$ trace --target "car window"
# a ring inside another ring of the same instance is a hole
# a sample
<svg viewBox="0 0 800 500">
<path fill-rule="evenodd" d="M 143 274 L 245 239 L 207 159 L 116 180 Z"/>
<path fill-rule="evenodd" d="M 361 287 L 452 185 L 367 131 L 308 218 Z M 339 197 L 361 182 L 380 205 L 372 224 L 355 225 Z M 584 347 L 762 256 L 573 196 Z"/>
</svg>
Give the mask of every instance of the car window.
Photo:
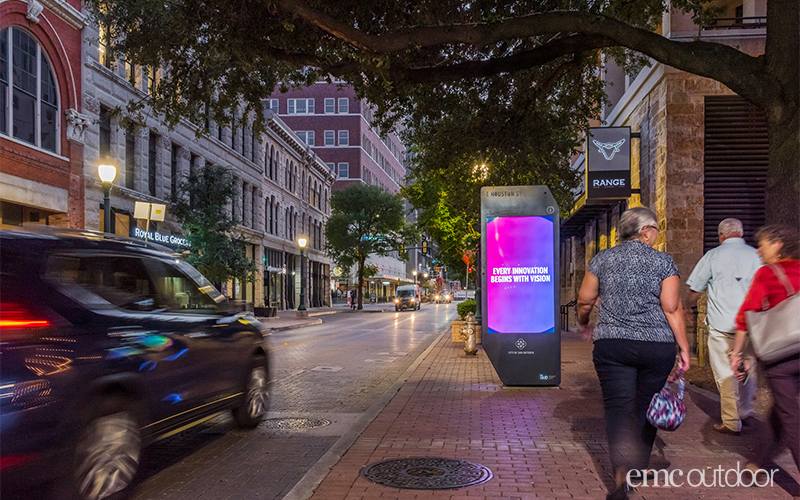
<svg viewBox="0 0 800 500">
<path fill-rule="evenodd" d="M 399 290 L 398 292 L 398 296 L 401 297 L 411 296 L 414 295 L 413 291 L 409 290 Z"/>
<path fill-rule="evenodd" d="M 217 303 L 215 299 L 219 294 L 209 283 L 202 286 L 188 276 L 173 263 L 154 259 L 146 259 L 146 265 L 152 276 L 156 289 L 157 300 L 160 306 L 167 311 L 206 314 L 211 314 L 217 311 Z"/>
<path fill-rule="evenodd" d="M 137 257 L 113 255 L 80 255 L 59 254 L 51 256 L 48 260 L 45 276 L 60 283 L 77 285 L 89 291 L 119 308 L 135 311 L 153 311 L 158 309 L 156 289 L 141 259 Z"/>
</svg>

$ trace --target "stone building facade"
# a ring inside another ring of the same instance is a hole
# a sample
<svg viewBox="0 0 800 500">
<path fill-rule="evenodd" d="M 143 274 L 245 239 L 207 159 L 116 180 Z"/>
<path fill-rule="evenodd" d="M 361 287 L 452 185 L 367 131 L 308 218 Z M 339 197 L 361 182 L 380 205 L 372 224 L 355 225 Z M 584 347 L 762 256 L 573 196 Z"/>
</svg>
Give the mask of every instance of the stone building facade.
<svg viewBox="0 0 800 500">
<path fill-rule="evenodd" d="M 253 306 L 276 309 L 297 308 L 300 293 L 301 265 L 297 239 L 303 235 L 309 240 L 303 256 L 307 259 L 307 306 L 330 305 L 330 259 L 326 255 L 323 229 L 330 211 L 329 197 L 336 175 L 279 117 L 267 110 L 267 133 L 254 135 L 250 116 L 234 129 L 211 122 L 197 124 L 184 120 L 171 130 L 153 112 L 145 112 L 134 125 L 122 127 L 121 113 L 128 101 L 146 99 L 148 91 L 161 75 L 160 70 L 150 70 L 106 57 L 99 28 L 86 24 L 78 2 L 44 1 L 45 10 L 38 12 L 38 20 L 31 19 L 30 6 L 39 2 L 0 2 L 0 33 L 7 37 L 2 45 L 2 65 L 11 70 L 11 51 L 27 51 L 30 68 L 44 68 L 39 62 L 47 60 L 54 76 L 56 125 L 47 124 L 58 133 L 57 138 L 46 143 L 43 135 L 28 139 L 15 136 L 22 115 L 9 112 L 12 93 L 6 72 L 0 72 L 5 128 L 0 127 L 0 146 L 3 225 L 24 226 L 35 223 L 103 231 L 103 189 L 98 174 L 98 165 L 111 163 L 118 169 L 110 195 L 112 214 L 110 232 L 127 236 L 154 239 L 168 246 L 185 235 L 166 207 L 166 220 L 159 222 L 133 217 L 136 203 L 166 204 L 190 170 L 211 163 L 229 167 L 238 178 L 240 192 L 230 209 L 239 222 L 238 230 L 249 242 L 247 254 L 257 262 L 258 276 L 256 283 L 223 283 L 225 294 Z M 45 114 L 50 79 L 37 77 L 36 119 Z M 43 117 L 34 130 L 46 130 Z"/>
<path fill-rule="evenodd" d="M 602 76 L 613 85 L 609 94 L 612 100 L 603 115 L 603 127 L 628 126 L 633 134 L 631 153 L 631 175 L 633 194 L 626 200 L 586 200 L 585 191 L 562 224 L 562 272 L 561 303 L 565 306 L 575 300 L 588 264 L 597 252 L 618 244 L 617 226 L 620 214 L 628 207 L 645 206 L 657 212 L 660 228 L 656 248 L 674 257 L 683 283 L 705 251 L 714 246 L 716 226 L 725 217 L 738 217 L 745 223 L 745 236 L 752 245 L 754 232 L 764 221 L 763 193 L 768 156 L 763 113 L 717 82 L 655 63 L 634 77 L 625 76 L 621 69 L 608 62 Z M 701 38 L 738 46 L 752 54 L 764 53 L 766 1 L 751 1 L 743 7 L 752 15 L 743 17 L 733 3 L 717 24 L 704 27 Z M 663 29 L 672 40 L 697 36 L 697 26 L 684 16 L 672 13 L 665 16 Z M 687 327 L 694 354 L 703 355 L 705 304 L 701 299 L 699 316 Z M 575 308 L 570 306 L 561 308 L 567 320 L 564 329 L 576 329 Z M 574 163 L 580 169 L 584 158 L 582 154 Z M 688 291 L 683 284 L 682 295 Z"/>
</svg>

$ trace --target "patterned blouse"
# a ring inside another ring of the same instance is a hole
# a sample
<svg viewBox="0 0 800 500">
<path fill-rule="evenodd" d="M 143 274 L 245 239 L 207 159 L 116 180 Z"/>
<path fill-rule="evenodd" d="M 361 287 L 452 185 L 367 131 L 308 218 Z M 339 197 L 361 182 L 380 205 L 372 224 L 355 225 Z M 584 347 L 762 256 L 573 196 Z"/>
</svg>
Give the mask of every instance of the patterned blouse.
<svg viewBox="0 0 800 500">
<path fill-rule="evenodd" d="M 678 269 L 671 256 L 654 249 L 645 243 L 637 240 L 629 240 L 619 245 L 599 252 L 591 261 L 588 270 L 599 279 L 599 318 L 594 331 L 593 340 L 608 339 L 621 339 L 671 343 L 675 341 L 674 335 L 662 308 L 660 300 L 663 280 L 674 275 L 678 275 Z"/>
</svg>

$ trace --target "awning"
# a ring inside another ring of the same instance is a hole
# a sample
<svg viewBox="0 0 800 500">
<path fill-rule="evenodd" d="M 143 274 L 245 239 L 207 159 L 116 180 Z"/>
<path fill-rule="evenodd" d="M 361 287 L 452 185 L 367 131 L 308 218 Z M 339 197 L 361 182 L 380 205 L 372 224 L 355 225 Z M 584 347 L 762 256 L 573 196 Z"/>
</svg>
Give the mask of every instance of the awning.
<svg viewBox="0 0 800 500">
<path fill-rule="evenodd" d="M 560 227 L 560 236 L 561 240 L 574 236 L 583 234 L 586 224 L 596 219 L 624 201 L 616 200 L 591 200 L 587 201 L 585 193 L 578 201 L 573 209 L 572 213 L 563 221 Z"/>
</svg>

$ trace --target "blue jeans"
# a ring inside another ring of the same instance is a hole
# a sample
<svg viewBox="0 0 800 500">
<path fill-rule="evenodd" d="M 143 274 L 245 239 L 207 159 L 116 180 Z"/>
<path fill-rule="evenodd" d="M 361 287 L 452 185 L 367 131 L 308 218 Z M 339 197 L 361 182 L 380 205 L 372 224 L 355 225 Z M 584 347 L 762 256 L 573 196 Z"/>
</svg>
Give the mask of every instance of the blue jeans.
<svg viewBox="0 0 800 500">
<path fill-rule="evenodd" d="M 606 428 L 613 470 L 621 468 L 628 470 L 648 468 L 650 455 L 657 431 L 646 419 L 646 413 L 653 395 L 662 389 L 675 363 L 676 351 L 674 343 L 653 342 L 618 339 L 605 339 L 594 342 L 593 361 L 601 386 L 604 403 Z"/>
</svg>

